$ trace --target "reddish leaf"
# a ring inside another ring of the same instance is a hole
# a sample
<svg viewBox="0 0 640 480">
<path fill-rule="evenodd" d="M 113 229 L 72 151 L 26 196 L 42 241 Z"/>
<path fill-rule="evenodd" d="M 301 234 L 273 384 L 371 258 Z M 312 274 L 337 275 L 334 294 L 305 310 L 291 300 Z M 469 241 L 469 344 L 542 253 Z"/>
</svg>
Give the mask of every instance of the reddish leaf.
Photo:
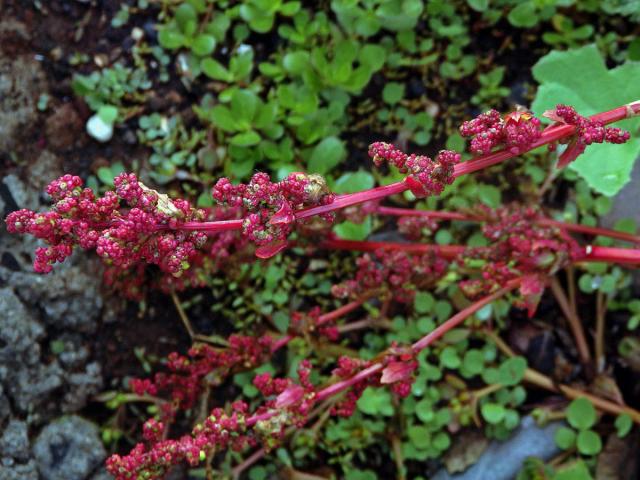
<svg viewBox="0 0 640 480">
<path fill-rule="evenodd" d="M 280 241 L 274 242 L 270 244 L 261 246 L 256 249 L 255 253 L 258 258 L 266 259 L 271 257 L 275 255 L 281 251 L 287 246 L 287 242 L 283 240 L 284 241 Z"/>
<path fill-rule="evenodd" d="M 416 362 L 410 361 L 412 362 L 391 362 L 383 369 L 380 382 L 383 384 L 389 384 L 409 379 L 417 366 Z"/>
<path fill-rule="evenodd" d="M 300 401 L 303 397 L 305 392 L 304 388 L 298 385 L 291 385 L 286 389 L 276 398 L 275 407 L 278 408 L 285 408 L 295 404 Z"/>
</svg>

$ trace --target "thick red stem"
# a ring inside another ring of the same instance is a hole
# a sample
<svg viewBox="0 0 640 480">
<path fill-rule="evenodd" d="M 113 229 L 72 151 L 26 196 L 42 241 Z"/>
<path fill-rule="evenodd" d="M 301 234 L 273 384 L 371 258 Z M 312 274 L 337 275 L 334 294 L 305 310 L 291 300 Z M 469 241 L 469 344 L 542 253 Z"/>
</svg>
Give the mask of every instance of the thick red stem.
<svg viewBox="0 0 640 480">
<path fill-rule="evenodd" d="M 421 253 L 434 252 L 443 258 L 452 259 L 463 253 L 466 247 L 462 245 L 442 245 L 415 243 L 384 242 L 370 241 L 362 241 L 346 240 L 337 238 L 324 241 L 320 243 L 320 247 L 328 249 L 346 250 L 372 252 L 381 249 L 405 251 L 413 253 Z"/>
<path fill-rule="evenodd" d="M 616 263 L 635 264 L 640 264 L 640 249 L 633 249 L 609 247 L 595 246 L 590 245 L 585 248 L 585 257 L 580 261 L 582 261 Z"/>
</svg>

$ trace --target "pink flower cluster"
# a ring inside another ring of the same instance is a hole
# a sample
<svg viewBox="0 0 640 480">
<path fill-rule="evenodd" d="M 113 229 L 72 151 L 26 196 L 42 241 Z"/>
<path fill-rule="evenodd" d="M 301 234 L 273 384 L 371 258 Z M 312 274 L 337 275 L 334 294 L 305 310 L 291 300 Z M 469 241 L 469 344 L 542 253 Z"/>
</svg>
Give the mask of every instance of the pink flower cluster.
<svg viewBox="0 0 640 480">
<path fill-rule="evenodd" d="M 179 278 L 199 255 L 207 240 L 206 233 L 195 231 L 180 231 L 178 227 L 186 222 L 204 220 L 205 213 L 192 207 L 188 201 L 177 199 L 172 200 L 146 187 L 132 174 L 120 174 L 114 181 L 116 189 L 105 193 L 103 197 L 97 197 L 91 189 L 83 187 L 83 181 L 77 176 L 66 175 L 51 183 L 46 190 L 55 202 L 50 211 L 42 213 L 23 210 L 10 213 L 6 220 L 9 233 L 27 233 L 45 241 L 49 247 L 39 247 L 35 253 L 34 270 L 43 273 L 51 271 L 54 263 L 62 261 L 71 254 L 76 245 L 84 249 L 95 249 L 105 263 L 116 270 L 111 274 L 115 279 L 119 274 L 140 265 L 156 264 L 162 272 Z"/>
<path fill-rule="evenodd" d="M 428 238 L 433 236 L 439 227 L 437 220 L 424 216 L 404 216 L 397 221 L 398 231 L 408 239 L 415 241 Z"/>
<path fill-rule="evenodd" d="M 478 154 L 487 154 L 497 147 L 506 147 L 514 154 L 518 154 L 525 150 L 536 140 L 541 137 L 540 121 L 529 112 L 517 111 L 507 114 L 504 118 L 495 110 L 490 110 L 469 121 L 465 121 L 459 128 L 462 136 L 471 138 L 470 147 L 471 151 Z"/>
<path fill-rule="evenodd" d="M 233 403 L 230 415 L 220 408 L 213 409 L 205 421 L 194 428 L 190 435 L 185 435 L 176 440 L 160 440 L 158 433 L 165 427 L 159 422 L 147 423 L 146 427 L 149 446 L 139 442 L 126 457 L 115 454 L 109 457 L 106 463 L 107 471 L 118 480 L 158 479 L 164 476 L 172 466 L 185 461 L 194 467 L 204 460 L 216 448 L 223 449 L 230 448 L 239 451 L 246 447 L 255 445 L 257 441 L 251 436 L 246 434 L 246 415 L 248 411 L 248 404 L 239 401 Z"/>
<path fill-rule="evenodd" d="M 532 316 L 544 289 L 544 280 L 572 262 L 584 256 L 584 251 L 576 241 L 564 231 L 558 228 L 538 224 L 534 221 L 541 215 L 536 208 L 513 206 L 492 210 L 486 207 L 478 207 L 478 214 L 485 222 L 482 230 L 490 245 L 486 247 L 474 247 L 466 250 L 462 258 L 469 260 L 483 260 L 480 278 L 460 282 L 460 286 L 464 293 L 471 298 L 491 293 L 505 286 L 508 281 L 517 278 L 524 278 L 520 288 L 521 299 L 520 304 L 527 307 Z"/>
<path fill-rule="evenodd" d="M 576 133 L 569 141 L 567 148 L 560 156 L 558 166 L 560 168 L 565 166 L 577 158 L 586 148 L 586 146 L 596 143 L 603 143 L 622 144 L 629 140 L 630 136 L 629 132 L 616 127 L 606 127 L 601 122 L 597 122 L 578 114 L 574 108 L 566 105 L 558 104 L 555 109 L 545 112 L 544 116 L 560 124 L 567 124 L 576 126 Z"/>
<path fill-rule="evenodd" d="M 413 301 L 415 293 L 418 289 L 428 288 L 444 274 L 448 266 L 448 262 L 434 253 L 412 254 L 402 251 L 381 249 L 372 254 L 366 253 L 356 260 L 357 270 L 353 279 L 345 281 L 332 287 L 332 294 L 338 298 L 349 298 L 356 299 L 373 290 L 386 291 L 396 301 L 407 303 Z"/>
<path fill-rule="evenodd" d="M 136 394 L 141 395 L 147 394 L 156 395 L 161 391 L 167 392 L 172 401 L 171 405 L 172 411 L 163 412 L 169 421 L 176 410 L 191 408 L 202 391 L 204 378 L 215 371 L 220 381 L 232 372 L 248 370 L 262 364 L 270 358 L 274 339 L 268 335 L 263 335 L 258 337 L 235 335 L 231 335 L 228 339 L 229 345 L 225 348 L 214 348 L 205 344 L 199 344 L 191 348 L 185 357 L 175 352 L 170 354 L 166 365 L 168 372 L 157 372 L 152 380 L 148 379 L 132 379 L 129 386 Z"/>
<path fill-rule="evenodd" d="M 375 142 L 370 145 L 368 153 L 378 168 L 385 162 L 396 167 L 402 173 L 408 173 L 405 182 L 415 196 L 419 198 L 441 194 L 445 186 L 450 184 L 454 181 L 453 170 L 455 164 L 459 162 L 462 157 L 457 152 L 446 150 L 440 151 L 434 161 L 426 156 L 413 154 L 408 155 L 391 144 L 383 142 Z"/>
<path fill-rule="evenodd" d="M 274 255 L 286 247 L 288 237 L 296 220 L 295 211 L 302 208 L 320 205 L 326 205 L 332 202 L 334 197 L 328 190 L 324 178 L 319 175 L 309 175 L 302 173 L 292 173 L 280 182 L 272 182 L 266 173 L 255 173 L 248 184 L 233 185 L 227 178 L 220 178 L 212 190 L 213 198 L 219 203 L 241 207 L 247 212 L 242 225 L 242 230 L 245 237 L 258 246 L 257 256 L 264 258 Z M 329 214 L 323 217 L 328 221 L 333 220 Z"/>
<path fill-rule="evenodd" d="M 291 324 L 290 331 L 292 335 L 303 337 L 310 336 L 318 334 L 325 337 L 330 341 L 336 341 L 339 337 L 339 333 L 334 320 L 328 322 L 320 323 L 319 319 L 321 315 L 321 311 L 319 307 L 314 307 L 308 312 L 302 312 L 296 311 L 291 314 Z"/>
</svg>

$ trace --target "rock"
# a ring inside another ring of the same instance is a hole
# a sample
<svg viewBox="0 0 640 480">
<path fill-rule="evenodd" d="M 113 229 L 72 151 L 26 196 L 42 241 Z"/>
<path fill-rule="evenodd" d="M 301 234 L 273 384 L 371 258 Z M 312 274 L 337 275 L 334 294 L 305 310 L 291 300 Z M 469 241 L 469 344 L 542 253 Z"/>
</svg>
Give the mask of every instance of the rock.
<svg viewBox="0 0 640 480">
<path fill-rule="evenodd" d="M 38 117 L 37 103 L 40 93 L 47 91 L 46 79 L 41 64 L 31 55 L 13 55 L 9 52 L 0 50 L 0 152 L 10 151 L 14 146 L 21 133 L 33 125 Z M 0 38 L 15 37 L 18 42 L 26 42 L 27 29 L 21 24 L 8 20 L 0 22 Z"/>
<path fill-rule="evenodd" d="M 68 374 L 65 378 L 66 383 L 65 388 L 68 390 L 64 397 L 63 401 L 62 410 L 69 413 L 77 411 L 86 405 L 90 397 L 96 394 L 101 390 L 103 382 L 100 365 L 95 362 L 87 364 L 84 372 L 74 373 Z"/>
<path fill-rule="evenodd" d="M 0 464 L 0 479 L 5 480 L 38 480 L 39 478 L 35 462 L 32 460 L 25 464 L 16 464 L 12 462 L 5 464 L 4 461 Z"/>
<path fill-rule="evenodd" d="M 15 419 L 12 419 L 5 428 L 4 432 L 0 438 L 0 455 L 2 458 L 6 457 L 10 457 L 18 461 L 23 462 L 29 459 L 29 443 L 27 427 L 26 423 Z"/>
<path fill-rule="evenodd" d="M 494 441 L 475 464 L 462 473 L 453 475 L 443 469 L 433 476 L 431 480 L 510 480 L 515 478 L 521 467 L 524 460 L 528 457 L 538 457 L 547 460 L 560 452 L 554 441 L 555 432 L 563 424 L 559 422 L 554 422 L 542 428 L 538 427 L 532 417 L 524 417 L 520 426 L 507 441 L 501 442 Z"/>
<path fill-rule="evenodd" d="M 97 426 L 90 422 L 76 415 L 70 415 L 62 418 L 46 426 L 39 434 L 34 444 L 33 452 L 41 477 L 50 480 L 85 480 L 97 469 L 106 457 L 106 452 L 102 444 Z"/>
</svg>

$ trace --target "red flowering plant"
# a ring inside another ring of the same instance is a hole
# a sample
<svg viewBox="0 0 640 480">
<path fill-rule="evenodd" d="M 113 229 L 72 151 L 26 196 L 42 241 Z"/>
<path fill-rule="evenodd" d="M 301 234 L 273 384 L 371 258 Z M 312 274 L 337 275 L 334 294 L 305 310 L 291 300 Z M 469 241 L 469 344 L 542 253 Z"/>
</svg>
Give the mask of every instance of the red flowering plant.
<svg viewBox="0 0 640 480">
<path fill-rule="evenodd" d="M 567 143 L 558 165 L 563 167 L 593 143 L 624 143 L 630 134 L 608 124 L 640 113 L 640 101 L 587 118 L 562 104 L 544 115 L 556 122 L 545 129 L 530 112 L 518 111 L 503 117 L 493 110 L 461 125 L 460 134 L 471 139 L 469 148 L 478 156 L 461 163 L 461 153 L 443 149 L 432 159 L 424 155 L 408 154 L 385 142 L 372 143 L 368 151 L 376 166 L 387 164 L 406 176 L 399 182 L 347 195 L 333 195 L 322 176 L 293 173 L 277 183 L 261 172 L 254 175 L 249 183 L 235 185 L 225 178 L 218 180 L 211 193 L 218 206 L 208 210 L 194 208 L 186 200 L 172 199 L 145 186 L 131 173 L 116 177 L 115 190 L 98 197 L 75 176 L 65 175 L 46 189 L 55 203 L 48 213 L 21 210 L 10 214 L 6 220 L 10 233 L 31 233 L 49 246 L 37 249 L 33 268 L 45 274 L 70 255 L 75 247 L 96 251 L 106 265 L 106 279 L 134 298 L 141 296 L 141 274 L 149 265 L 161 272 L 160 288 L 170 291 L 203 284 L 212 272 L 222 270 L 231 257 L 240 262 L 249 261 L 251 251 L 262 260 L 291 247 L 301 247 L 311 254 L 320 250 L 361 251 L 353 277 L 334 284 L 331 294 L 347 303 L 325 314 L 317 307 L 292 313 L 288 332 L 280 335 L 267 331 L 251 336 L 233 335 L 222 345 L 196 343 L 186 355 L 172 354 L 164 371 L 149 379 L 134 379 L 130 385 L 136 396 L 154 399 L 161 407 L 157 416 L 145 422 L 142 441 L 127 455 L 112 455 L 107 462 L 108 471 L 118 479 L 160 478 L 178 463 L 209 465 L 225 448 L 241 451 L 254 447 L 257 451 L 233 470 L 235 475 L 276 446 L 292 427 L 302 427 L 312 419 L 328 415 L 351 416 L 366 388 L 388 387 L 398 397 L 408 396 L 421 365 L 420 354 L 485 306 L 503 297 L 533 315 L 546 287 L 550 286 L 568 318 L 582 361 L 589 362 L 590 355 L 582 325 L 567 308 L 554 275 L 573 264 L 597 261 L 627 265 L 640 264 L 640 249 L 583 245 L 571 233 L 605 236 L 637 244 L 640 239 L 630 234 L 560 222 L 547 218 L 539 208 L 514 205 L 493 209 L 482 206 L 463 212 L 436 212 L 381 206 L 379 201 L 408 190 L 417 198 L 439 195 L 460 176 L 481 170 L 547 144 L 550 150 Z M 301 360 L 293 378 L 274 378 L 269 372 L 257 374 L 252 383 L 264 399 L 258 404 L 237 400 L 227 408 L 216 407 L 188 433 L 174 440 L 167 437 L 179 411 L 192 408 L 205 388 L 220 386 L 232 374 L 257 368 L 294 339 L 344 346 L 350 332 L 373 325 L 369 320 L 344 323 L 343 318 L 364 309 L 384 318 L 391 309 L 411 309 L 417 293 L 437 287 L 446 275 L 457 277 L 459 290 L 469 299 L 459 312 L 408 344 L 393 343 L 370 359 L 342 353 L 333 369 L 310 359 Z M 398 229 L 410 242 L 344 240 L 331 233 L 331 226 L 357 205 L 376 215 L 398 217 Z M 486 246 L 440 245 L 425 241 L 438 227 L 437 220 L 481 222 Z M 610 400 L 552 382 L 539 373 L 528 369 L 524 374 L 529 382 L 572 398 L 587 396 L 602 411 L 615 414 L 626 413 L 640 424 L 640 413 Z"/>
</svg>

